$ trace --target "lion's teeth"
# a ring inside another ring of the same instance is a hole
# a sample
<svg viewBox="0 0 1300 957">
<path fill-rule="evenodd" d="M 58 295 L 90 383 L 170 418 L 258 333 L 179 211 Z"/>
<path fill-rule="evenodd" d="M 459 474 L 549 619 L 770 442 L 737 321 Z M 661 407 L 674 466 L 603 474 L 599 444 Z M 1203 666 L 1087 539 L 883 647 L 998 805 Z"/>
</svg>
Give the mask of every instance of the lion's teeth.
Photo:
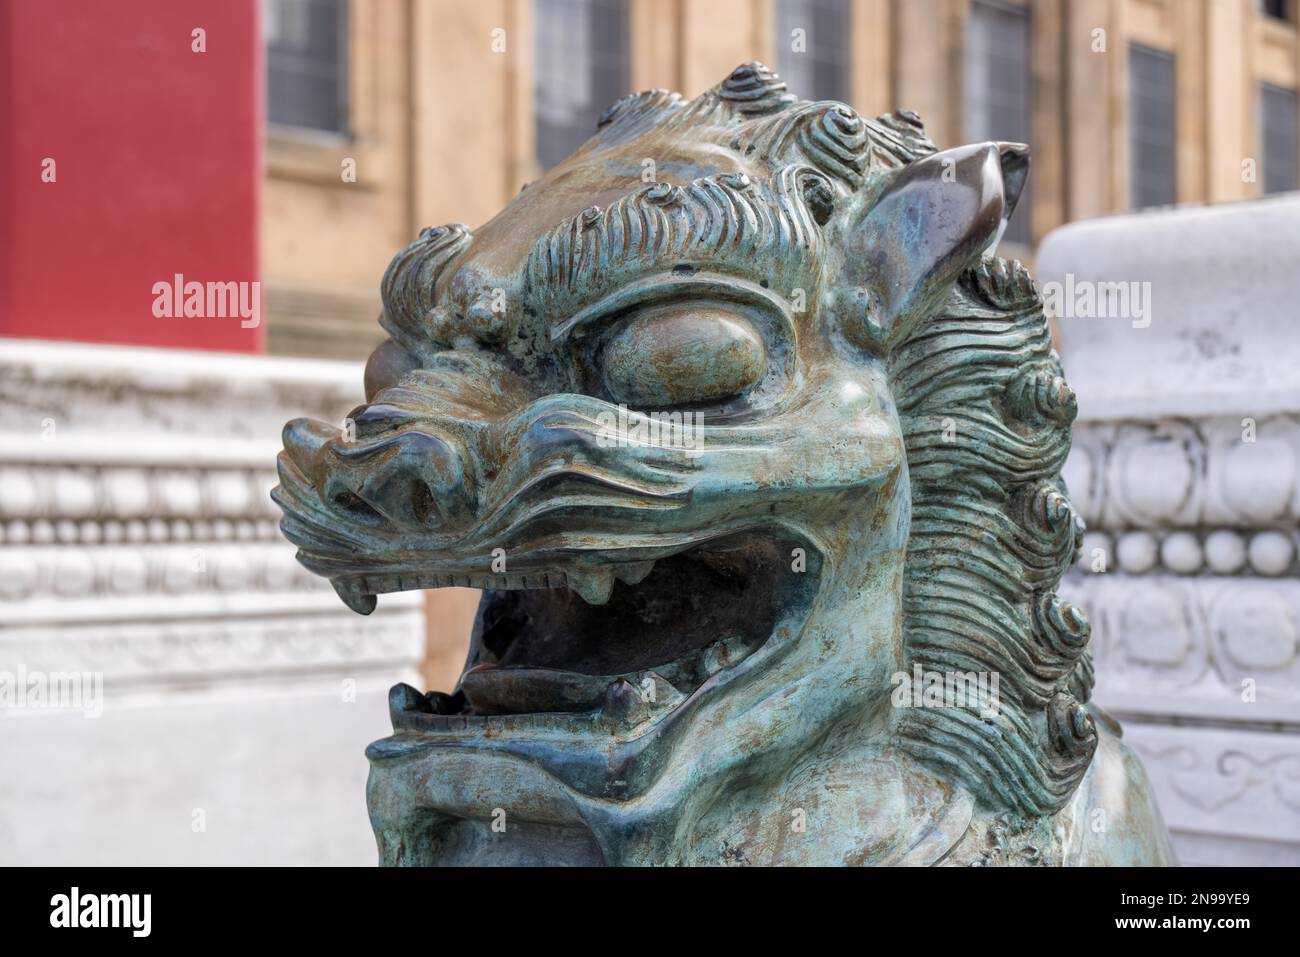
<svg viewBox="0 0 1300 957">
<path fill-rule="evenodd" d="M 350 609 L 359 614 L 368 615 L 373 612 L 377 604 L 376 596 L 367 592 L 361 582 L 355 580 L 349 581 L 335 579 L 330 581 L 336 592 L 342 600 Z"/>
<path fill-rule="evenodd" d="M 643 562 L 628 563 L 617 566 L 616 578 L 630 586 L 637 585 L 649 575 L 655 564 L 654 560 L 641 561 Z"/>
<path fill-rule="evenodd" d="M 743 656 L 744 648 L 743 639 L 739 636 L 734 636 L 728 639 L 719 640 L 708 647 L 703 653 L 702 664 L 705 672 L 710 676 L 735 663 Z"/>
<path fill-rule="evenodd" d="M 578 593 L 589 605 L 604 605 L 609 599 L 614 585 L 614 572 L 606 567 L 570 571 L 568 575 L 568 586 Z"/>
<path fill-rule="evenodd" d="M 645 715 L 647 710 L 645 701 L 640 691 L 625 678 L 618 678 L 608 686 L 602 711 L 606 718 L 618 722 L 634 722 Z"/>
<path fill-rule="evenodd" d="M 665 678 L 656 671 L 645 671 L 637 675 L 639 685 L 638 690 L 643 700 L 653 709 L 668 710 L 674 708 L 684 699 L 684 695 L 680 692 Z"/>
</svg>

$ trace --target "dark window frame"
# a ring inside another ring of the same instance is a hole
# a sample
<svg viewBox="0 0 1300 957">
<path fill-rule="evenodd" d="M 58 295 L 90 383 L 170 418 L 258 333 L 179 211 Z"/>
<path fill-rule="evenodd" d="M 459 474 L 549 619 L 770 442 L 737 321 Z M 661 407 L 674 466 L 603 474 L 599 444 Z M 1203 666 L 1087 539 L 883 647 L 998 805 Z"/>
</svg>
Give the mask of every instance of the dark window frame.
<svg viewBox="0 0 1300 957">
<path fill-rule="evenodd" d="M 1260 15 L 1264 17 L 1282 22 L 1293 23 L 1295 18 L 1295 0 L 1258 0 L 1257 8 Z"/>
<path fill-rule="evenodd" d="M 1134 42 L 1128 48 L 1129 86 L 1128 95 L 1129 207 L 1135 210 L 1175 204 L 1178 196 L 1177 142 L 1178 62 L 1175 52 Z"/>
<path fill-rule="evenodd" d="M 1259 83 L 1258 127 L 1260 160 L 1259 182 L 1261 193 L 1268 194 L 1300 190 L 1300 96 L 1295 88 L 1284 87 L 1264 81 Z M 1270 119 L 1270 99 L 1283 109 L 1276 115 L 1281 121 L 1276 130 Z M 1284 163 L 1290 170 L 1279 172 L 1278 156 L 1272 149 L 1281 149 L 1285 155 Z"/>
<path fill-rule="evenodd" d="M 534 0 L 534 58 L 533 97 L 536 160 L 543 170 L 561 161 L 596 132 L 597 119 L 611 105 L 630 91 L 629 64 L 631 48 L 631 15 L 625 0 Z M 572 79 L 578 58 L 586 71 L 587 98 L 583 100 L 556 98 L 547 103 L 546 88 Z M 554 45 L 552 41 L 573 36 L 572 16 L 585 15 L 590 32 L 585 50 L 575 45 Z M 618 37 L 616 45 L 608 42 L 616 33 Z"/>
<path fill-rule="evenodd" d="M 265 46 L 266 66 L 266 104 L 268 124 L 280 129 L 343 137 L 349 137 L 352 121 L 350 95 L 350 39 L 351 17 L 349 0 L 274 0 L 282 7 L 297 5 L 301 8 L 332 9 L 334 17 L 332 60 L 320 56 L 321 51 L 307 51 L 289 48 L 278 49 L 268 35 Z M 276 97 L 277 73 L 289 80 L 310 77 L 320 82 L 320 90 L 333 89 L 334 95 L 331 108 L 318 105 L 320 115 L 312 116 L 300 111 L 295 117 L 289 100 Z M 309 23 L 307 30 L 318 29 L 325 20 L 311 26 L 311 16 L 303 13 Z M 314 43 L 319 37 L 311 37 L 308 43 Z"/>
<path fill-rule="evenodd" d="M 774 0 L 773 11 L 776 61 L 775 70 L 789 85 L 789 91 L 803 99 L 818 101 L 827 100 L 851 102 L 853 81 L 853 4 L 847 0 Z M 805 30 L 806 50 L 798 54 L 791 49 L 791 32 L 797 28 Z"/>
<path fill-rule="evenodd" d="M 1004 141 L 1032 143 L 1034 102 L 1033 89 L 1033 14 L 1030 5 L 999 0 L 972 0 L 963 48 L 963 115 L 965 139 L 976 141 Z M 1029 246 L 1033 241 L 1031 172 L 1002 241 Z M 995 18 L 1001 18 L 1004 31 L 1013 19 L 1023 38 L 1023 48 L 1019 57 L 1006 57 L 1011 47 L 977 49 L 976 45 L 988 36 L 1007 37 L 1005 32 L 980 33 L 976 21 L 987 15 L 991 27 Z M 994 62 L 998 59 L 1018 65 L 1022 80 L 1001 90 L 993 90 Z M 975 82 L 976 70 L 986 69 L 988 82 Z M 977 98 L 980 93 L 993 96 L 993 103 Z"/>
</svg>

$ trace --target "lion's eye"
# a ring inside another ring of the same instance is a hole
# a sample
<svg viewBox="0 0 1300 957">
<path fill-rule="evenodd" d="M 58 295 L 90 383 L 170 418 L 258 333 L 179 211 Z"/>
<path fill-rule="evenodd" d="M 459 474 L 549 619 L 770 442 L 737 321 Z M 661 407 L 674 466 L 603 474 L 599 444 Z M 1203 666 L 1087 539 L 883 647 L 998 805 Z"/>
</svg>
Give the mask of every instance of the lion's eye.
<svg viewBox="0 0 1300 957">
<path fill-rule="evenodd" d="M 721 400 L 741 394 L 763 376 L 767 366 L 767 352 L 762 335 L 747 320 L 723 308 L 704 305 L 673 305 L 643 310 L 619 323 L 606 340 L 602 353 L 603 381 L 611 399 L 636 409 L 657 408 Z"/>
</svg>

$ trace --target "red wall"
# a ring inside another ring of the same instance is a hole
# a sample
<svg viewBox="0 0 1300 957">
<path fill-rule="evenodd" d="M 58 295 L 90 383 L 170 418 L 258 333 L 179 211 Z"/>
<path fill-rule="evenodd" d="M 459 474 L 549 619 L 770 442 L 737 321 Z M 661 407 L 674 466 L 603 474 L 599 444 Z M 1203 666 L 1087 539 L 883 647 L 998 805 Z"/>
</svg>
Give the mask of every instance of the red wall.
<svg viewBox="0 0 1300 957">
<path fill-rule="evenodd" d="M 257 328 L 243 328 L 239 317 L 156 318 L 154 284 L 183 273 L 185 281 L 253 282 L 259 279 L 258 216 L 263 118 L 262 58 L 257 0 L 0 0 L 0 335 L 244 351 L 262 350 L 265 318 Z M 44 158 L 56 160 L 56 183 L 41 182 Z M 206 29 L 206 53 L 192 52 L 193 29 Z"/>
</svg>

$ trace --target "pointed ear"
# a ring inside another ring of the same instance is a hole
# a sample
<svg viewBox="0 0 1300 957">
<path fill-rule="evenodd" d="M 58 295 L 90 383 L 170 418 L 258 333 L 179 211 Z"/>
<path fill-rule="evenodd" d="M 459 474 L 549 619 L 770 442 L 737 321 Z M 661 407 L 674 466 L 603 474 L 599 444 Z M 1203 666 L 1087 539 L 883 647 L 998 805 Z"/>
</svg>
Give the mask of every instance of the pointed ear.
<svg viewBox="0 0 1300 957">
<path fill-rule="evenodd" d="M 1028 149 L 1019 144 L 982 143 L 932 154 L 905 167 L 856 223 L 848 225 L 843 244 L 845 285 L 858 288 L 852 315 L 843 316 L 848 337 L 874 351 L 886 352 L 905 337 L 915 323 L 936 309 L 954 282 L 999 238 L 1024 183 L 1028 165 Z"/>
</svg>

